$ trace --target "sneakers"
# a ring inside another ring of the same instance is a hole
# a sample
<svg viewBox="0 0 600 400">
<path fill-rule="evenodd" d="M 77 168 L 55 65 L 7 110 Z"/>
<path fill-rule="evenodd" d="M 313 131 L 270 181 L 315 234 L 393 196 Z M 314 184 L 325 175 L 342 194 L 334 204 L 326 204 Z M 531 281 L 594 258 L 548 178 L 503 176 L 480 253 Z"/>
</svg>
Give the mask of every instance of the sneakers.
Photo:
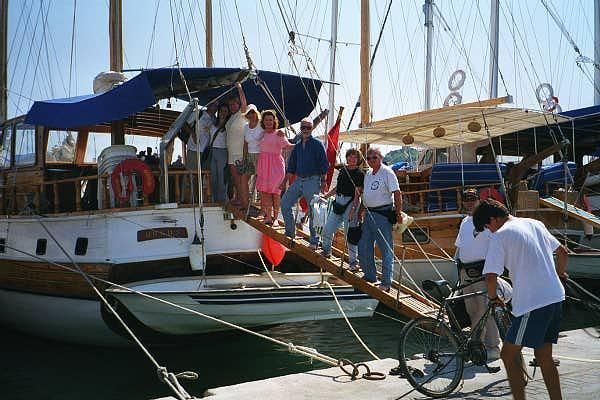
<svg viewBox="0 0 600 400">
<path fill-rule="evenodd" d="M 379 289 L 385 292 L 389 292 L 390 290 L 390 286 L 382 284 L 383 283 L 381 283 L 377 285 Z"/>
<path fill-rule="evenodd" d="M 322 249 L 320 253 L 321 255 L 322 256 L 326 258 L 330 258 L 331 256 L 331 252 L 328 252 L 324 249 Z"/>
<path fill-rule="evenodd" d="M 318 248 L 318 244 L 311 243 L 309 246 L 310 249 L 316 251 Z"/>
<path fill-rule="evenodd" d="M 349 269 L 350 272 L 356 273 L 361 271 L 361 270 L 360 266 L 356 263 L 354 264 L 350 264 L 348 269 Z"/>
</svg>

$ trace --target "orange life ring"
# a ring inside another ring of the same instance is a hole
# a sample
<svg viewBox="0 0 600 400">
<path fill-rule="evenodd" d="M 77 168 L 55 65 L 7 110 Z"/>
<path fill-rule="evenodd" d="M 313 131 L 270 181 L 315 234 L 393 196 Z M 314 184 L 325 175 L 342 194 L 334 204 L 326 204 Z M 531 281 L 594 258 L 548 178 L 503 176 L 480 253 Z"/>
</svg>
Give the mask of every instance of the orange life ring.
<svg viewBox="0 0 600 400">
<path fill-rule="evenodd" d="M 145 196 L 154 192 L 155 186 L 155 181 L 151 170 L 147 164 L 138 159 L 127 159 L 120 162 L 115 168 L 111 174 L 111 182 L 112 188 L 117 198 L 122 202 L 127 201 L 133 189 L 132 173 L 134 172 L 142 178 L 142 190 Z M 121 174 L 127 179 L 127 187 L 124 195 L 121 185 Z"/>
</svg>

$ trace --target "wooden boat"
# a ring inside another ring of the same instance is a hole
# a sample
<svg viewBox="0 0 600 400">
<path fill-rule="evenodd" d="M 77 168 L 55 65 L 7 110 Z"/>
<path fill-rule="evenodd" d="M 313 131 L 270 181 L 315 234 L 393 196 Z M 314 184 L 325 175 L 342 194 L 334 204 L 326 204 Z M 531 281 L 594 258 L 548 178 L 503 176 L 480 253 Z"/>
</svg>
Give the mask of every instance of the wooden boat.
<svg viewBox="0 0 600 400">
<path fill-rule="evenodd" d="M 249 70 L 190 68 L 148 70 L 104 93 L 74 98 L 35 102 L 27 115 L 7 121 L 2 126 L 2 148 L 0 156 L 0 211 L 3 217 L 0 223 L 0 322 L 13 328 L 57 339 L 98 344 L 122 343 L 121 337 L 109 329 L 102 317 L 99 300 L 81 273 L 120 284 L 135 281 L 200 274 L 191 270 L 189 256 L 191 243 L 196 235 L 201 238 L 207 258 L 206 274 L 242 274 L 256 271 L 249 267 L 263 269 L 257 251 L 260 247 L 262 235 L 223 210 L 222 205 L 205 202 L 198 208 L 198 196 L 189 189 L 189 179 L 197 179 L 197 173 L 172 164 L 168 158 L 181 125 L 193 112 L 193 101 L 182 113 L 155 107 L 160 98 L 181 96 L 186 93 L 182 76 L 193 94 L 205 102 L 222 94 L 237 81 L 244 81 Z M 123 142 L 125 134 L 161 138 L 159 158 L 147 158 L 146 164 L 157 187 L 150 193 L 141 192 L 144 182 L 138 177 L 139 191 L 133 190 L 125 201 L 113 203 L 111 172 L 120 163 L 136 158 L 136 152 L 121 144 L 111 146 L 98 156 L 97 162 L 86 157 L 94 137 L 111 136 L 113 143 Z M 292 123 L 310 113 L 322 82 L 282 74 L 258 71 L 257 79 L 267 87 L 273 78 L 278 82 L 271 94 L 275 99 L 293 95 L 296 106 L 288 107 L 286 116 Z M 253 83 L 247 81 L 244 85 L 247 96 L 262 109 L 272 101 Z M 284 268 L 316 271 L 314 267 L 291 255 Z M 209 200 L 211 191 L 207 172 L 203 172 L 203 197 Z M 61 158 L 56 159 L 56 143 L 64 144 Z M 277 91 L 283 78 L 286 92 Z M 96 282 L 97 288 L 106 289 L 106 283 Z"/>
<path fill-rule="evenodd" d="M 455 240 L 462 217 L 460 195 L 465 186 L 501 192 L 501 186 L 498 171 L 503 176 L 511 208 L 517 216 L 529 217 L 541 220 L 572 248 L 578 247 L 585 242 L 584 228 L 598 230 L 600 220 L 578 208 L 576 212 L 565 213 L 562 207 L 549 206 L 549 196 L 559 196 L 552 203 L 565 204 L 560 199 L 567 199 L 570 208 L 582 207 L 578 194 L 583 180 L 579 181 L 583 170 L 589 173 L 597 163 L 583 164 L 584 157 L 597 151 L 600 135 L 590 133 L 590 127 L 597 124 L 599 107 L 556 114 L 500 106 L 511 101 L 510 97 L 468 103 L 376 121 L 359 129 L 343 133 L 340 139 L 345 142 L 393 145 L 405 145 L 408 141 L 425 147 L 416 170 L 400 170 L 397 174 L 402 191 L 405 209 L 414 217 L 414 222 L 405 233 L 394 233 L 394 245 L 397 258 L 396 277 L 406 283 L 418 286 L 422 280 L 443 277 L 449 279 L 457 279 L 457 271 L 453 261 Z M 568 195 L 564 196 L 565 166 L 560 163 L 542 167 L 541 160 L 561 152 L 566 145 L 574 149 L 577 159 L 567 164 L 571 175 Z M 516 165 L 494 164 L 490 154 L 520 156 L 521 160 Z M 551 139 L 559 129 L 569 132 L 572 143 L 557 143 Z M 569 271 L 578 271 L 585 250 L 579 249 L 579 256 L 570 258 Z M 589 260 L 593 259 L 598 247 L 587 246 Z M 434 128 L 444 128 L 444 135 L 437 137 L 433 132 Z M 527 182 L 527 171 L 536 169 Z M 339 246 L 343 246 L 343 236 L 337 238 Z M 597 270 L 595 279 L 600 279 L 600 269 Z M 565 233 L 574 231 L 576 236 Z M 582 194 L 590 190 L 584 187 Z M 463 160 L 480 161 L 468 163 Z"/>
</svg>

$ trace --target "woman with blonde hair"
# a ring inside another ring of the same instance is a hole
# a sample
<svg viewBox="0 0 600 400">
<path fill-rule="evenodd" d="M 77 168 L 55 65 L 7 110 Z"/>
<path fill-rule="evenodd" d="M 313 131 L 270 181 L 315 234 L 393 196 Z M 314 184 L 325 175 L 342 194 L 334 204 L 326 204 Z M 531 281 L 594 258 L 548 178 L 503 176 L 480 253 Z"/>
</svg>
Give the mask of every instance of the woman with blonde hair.
<svg viewBox="0 0 600 400">
<path fill-rule="evenodd" d="M 260 142 L 260 152 L 258 157 L 256 187 L 261 196 L 261 208 L 264 215 L 264 220 L 265 224 L 272 224 L 278 217 L 280 206 L 280 186 L 285 177 L 285 162 L 282 156 L 282 149 L 293 146 L 278 129 L 279 122 L 274 110 L 266 110 L 261 113 L 261 120 L 260 124 L 263 129 L 263 136 Z"/>
</svg>

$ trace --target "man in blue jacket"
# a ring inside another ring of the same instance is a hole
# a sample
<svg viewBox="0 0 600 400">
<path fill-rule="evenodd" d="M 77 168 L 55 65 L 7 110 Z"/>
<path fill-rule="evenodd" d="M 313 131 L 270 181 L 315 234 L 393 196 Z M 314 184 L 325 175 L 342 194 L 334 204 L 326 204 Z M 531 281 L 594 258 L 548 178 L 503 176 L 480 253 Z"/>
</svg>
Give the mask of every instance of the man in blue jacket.
<svg viewBox="0 0 600 400">
<path fill-rule="evenodd" d="M 295 238 L 295 223 L 292 208 L 300 197 L 304 197 L 309 204 L 315 194 L 326 191 L 326 174 L 328 167 L 328 163 L 324 146 L 320 141 L 312 137 L 313 122 L 307 117 L 300 122 L 301 140 L 295 144 L 288 160 L 287 174 L 281 186 L 283 191 L 287 182 L 292 176 L 296 175 L 296 179 L 287 190 L 284 195 L 281 203 L 286 235 L 291 238 Z M 309 208 L 310 247 L 316 251 L 318 245 L 318 240 L 313 220 L 312 208 Z"/>
</svg>

